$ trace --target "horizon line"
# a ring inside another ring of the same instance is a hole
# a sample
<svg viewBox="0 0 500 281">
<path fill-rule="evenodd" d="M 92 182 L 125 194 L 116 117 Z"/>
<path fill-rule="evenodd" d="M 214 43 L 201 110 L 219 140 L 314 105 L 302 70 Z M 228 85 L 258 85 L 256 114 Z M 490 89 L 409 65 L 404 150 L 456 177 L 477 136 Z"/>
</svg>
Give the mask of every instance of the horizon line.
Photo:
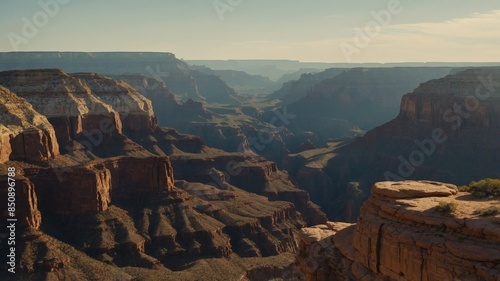
<svg viewBox="0 0 500 281">
<path fill-rule="evenodd" d="M 254 59 L 250 58 L 235 58 L 213 59 L 190 59 L 180 58 L 174 53 L 166 51 L 122 51 L 118 50 L 112 51 L 67 51 L 53 50 L 49 51 L 45 50 L 32 50 L 30 51 L 0 51 L 0 53 L 140 53 L 161 54 L 165 54 L 174 55 L 178 59 L 184 61 L 272 61 L 295 62 L 301 63 L 322 64 L 344 64 L 348 65 L 367 64 L 500 64 L 500 61 L 403 61 L 381 62 L 339 62 L 317 61 L 302 61 L 298 59 L 286 59 L 258 58 Z"/>
</svg>

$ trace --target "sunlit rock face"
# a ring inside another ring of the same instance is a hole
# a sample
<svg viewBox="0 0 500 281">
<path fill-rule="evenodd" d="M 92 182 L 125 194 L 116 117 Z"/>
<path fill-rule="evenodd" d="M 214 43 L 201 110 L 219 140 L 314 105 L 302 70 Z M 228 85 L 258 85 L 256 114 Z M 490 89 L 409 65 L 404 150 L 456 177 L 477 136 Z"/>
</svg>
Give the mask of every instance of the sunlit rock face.
<svg viewBox="0 0 500 281">
<path fill-rule="evenodd" d="M 49 275 L 59 279 L 84 280 L 94 279 L 129 280 L 134 279 L 122 268 L 131 267 L 145 278 L 168 275 L 173 278 L 199 275 L 197 266 L 192 270 L 188 265 L 200 262 L 203 269 L 206 260 L 217 269 L 209 276 L 220 278 L 241 279 L 259 276 L 270 279 L 280 277 L 291 265 L 298 246 L 298 230 L 306 225 L 326 222 L 326 216 L 309 199 L 307 192 L 300 190 L 276 164 L 261 157 L 228 152 L 208 147 L 199 137 L 181 134 L 172 129 L 157 126 L 151 102 L 126 83 L 95 74 L 67 74 L 58 70 L 25 70 L 0 72 L 0 83 L 20 92 L 19 96 L 0 86 L 2 145 L 0 168 L 0 199 L 7 202 L 8 191 L 7 166 L 16 166 L 16 202 L 19 225 L 19 255 L 24 259 L 17 270 L 30 277 Z M 228 162 L 242 165 L 238 174 L 227 174 Z M 36 110 L 50 114 L 48 119 Z M 61 150 L 57 140 L 64 145 Z M 5 218 L 7 211 L 0 214 Z"/>
<path fill-rule="evenodd" d="M 329 223 L 311 228 L 306 228 L 301 231 L 300 253 L 296 262 L 296 274 L 306 280 L 497 280 L 500 275 L 498 264 L 500 257 L 500 239 L 499 216 L 477 216 L 477 210 L 489 205 L 498 205 L 498 199 L 487 199 L 479 201 L 467 193 L 458 192 L 456 185 L 429 181 L 406 181 L 402 182 L 379 182 L 372 187 L 372 196 L 362 207 L 360 217 L 355 225 Z M 437 207 L 442 202 L 452 202 L 458 204 L 453 214 L 440 212 Z"/>
<path fill-rule="evenodd" d="M 33 109 L 32 105 L 9 90 L 1 86 L 0 87 L 0 164 L 9 160 L 41 161 L 47 160 L 56 157 L 59 153 L 59 149 L 54 128 L 45 117 Z"/>
</svg>

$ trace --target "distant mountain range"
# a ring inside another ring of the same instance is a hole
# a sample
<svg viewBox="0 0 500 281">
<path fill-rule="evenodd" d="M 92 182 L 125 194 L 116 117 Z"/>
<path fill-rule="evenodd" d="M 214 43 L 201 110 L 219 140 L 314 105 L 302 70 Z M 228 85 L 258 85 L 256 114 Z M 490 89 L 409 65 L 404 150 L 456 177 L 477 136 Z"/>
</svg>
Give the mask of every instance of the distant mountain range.
<svg viewBox="0 0 500 281">
<path fill-rule="evenodd" d="M 141 74 L 162 80 L 170 85 L 173 92 L 181 98 L 216 103 L 239 104 L 244 98 L 237 93 L 216 75 L 208 74 L 191 69 L 188 64 L 178 59 L 171 53 L 125 52 L 11 52 L 7 53 L 0 53 L 0 70 L 37 69 L 61 69 L 69 73 L 86 72 L 94 72 L 106 75 L 137 74 Z"/>
<path fill-rule="evenodd" d="M 330 68 L 346 68 L 373 67 L 377 68 L 390 67 L 462 67 L 485 66 L 500 66 L 500 62 L 459 62 L 455 63 L 445 62 L 415 62 L 393 63 L 335 63 L 313 62 L 301 62 L 297 60 L 251 60 L 235 60 L 185 60 L 188 64 L 195 65 L 202 65 L 215 70 L 234 70 L 243 71 L 253 75 L 260 75 L 268 77 L 273 81 L 277 81 L 285 75 L 293 73 L 303 69 L 309 69 L 301 73 L 314 72 L 317 70 L 321 71 Z M 287 82 L 281 80 L 279 82 Z"/>
</svg>

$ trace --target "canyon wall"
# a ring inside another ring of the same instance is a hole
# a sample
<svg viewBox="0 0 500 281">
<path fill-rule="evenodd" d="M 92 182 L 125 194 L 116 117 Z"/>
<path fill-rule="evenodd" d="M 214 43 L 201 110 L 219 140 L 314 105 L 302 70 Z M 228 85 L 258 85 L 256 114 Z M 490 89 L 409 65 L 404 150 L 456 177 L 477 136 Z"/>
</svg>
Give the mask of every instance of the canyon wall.
<svg viewBox="0 0 500 281">
<path fill-rule="evenodd" d="M 7 167 L 16 167 L 19 232 L 19 255 L 22 259 L 16 268 L 25 276 L 47 280 L 53 278 L 82 280 L 96 278 L 95 272 L 114 272 L 115 280 L 130 280 L 134 276 L 158 276 L 168 274 L 172 280 L 195 274 L 189 265 L 200 261 L 221 264 L 213 276 L 239 275 L 240 279 L 261 272 L 269 276 L 279 277 L 291 264 L 291 256 L 298 248 L 298 230 L 308 223 L 324 223 L 327 217 L 309 199 L 307 192 L 301 191 L 273 162 L 236 153 L 230 153 L 206 146 L 202 139 L 158 126 L 151 102 L 126 83 L 94 74 L 67 74 L 59 70 L 25 70 L 0 72 L 0 84 L 20 92 L 19 97 L 6 89 L 2 97 L 6 105 L 2 125 L 10 131 L 2 136 L 11 146 L 2 152 L 0 198 L 7 197 Z M 12 132 L 21 132 L 40 129 L 39 145 L 24 147 L 11 136 Z M 224 177 L 230 161 L 241 163 L 241 173 L 231 179 Z M 282 267 L 269 270 L 264 263 L 256 268 L 255 263 L 266 258 L 274 259 Z M 29 152 L 33 159 L 14 157 L 22 150 Z M 51 113 L 47 119 L 38 112 Z M 128 276 L 128 270 L 140 271 Z M 233 272 L 224 272 L 228 265 Z"/>
<path fill-rule="evenodd" d="M 454 183 L 460 185 L 484 178 L 499 178 L 499 144 L 500 131 L 498 125 L 500 72 L 498 68 L 474 68 L 458 71 L 445 77 L 424 82 L 412 92 L 401 97 L 400 113 L 392 120 L 369 131 L 365 135 L 350 139 L 341 139 L 331 140 L 326 148 L 320 148 L 288 156 L 283 164 L 289 173 L 305 190 L 312 191 L 313 200 L 321 206 L 331 220 L 355 222 L 362 203 L 367 199 L 371 188 L 375 182 L 388 180 L 425 179 Z M 317 181 L 309 181 L 309 176 L 314 174 L 318 175 Z"/>
<path fill-rule="evenodd" d="M 14 94 L 9 90 L 1 86 L 0 87 L 0 164 L 9 160 L 22 160 L 30 162 L 37 162 L 47 160 L 56 157 L 59 153 L 59 149 L 54 128 L 49 122 L 46 117 L 34 110 L 31 104 Z"/>
</svg>

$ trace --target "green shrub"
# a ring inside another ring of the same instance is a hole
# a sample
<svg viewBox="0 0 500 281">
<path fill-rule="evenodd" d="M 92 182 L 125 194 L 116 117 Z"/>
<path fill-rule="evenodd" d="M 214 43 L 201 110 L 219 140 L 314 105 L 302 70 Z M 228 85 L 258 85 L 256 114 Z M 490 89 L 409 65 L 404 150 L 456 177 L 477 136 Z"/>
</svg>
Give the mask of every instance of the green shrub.
<svg viewBox="0 0 500 281">
<path fill-rule="evenodd" d="M 476 214 L 480 216 L 489 216 L 497 214 L 499 212 L 499 208 L 496 206 L 487 206 L 489 207 L 484 207 L 479 209 L 475 211 L 475 215 Z"/>
<path fill-rule="evenodd" d="M 481 198 L 491 196 L 496 197 L 500 197 L 500 179 L 495 179 L 487 178 L 477 182 L 473 181 L 467 186 L 463 186 L 459 187 L 459 190 L 462 191 L 470 192 L 473 196 Z"/>
<path fill-rule="evenodd" d="M 446 213 L 452 213 L 457 209 L 458 203 L 454 202 L 452 202 L 440 201 L 437 207 L 437 209 L 439 212 Z"/>
</svg>

